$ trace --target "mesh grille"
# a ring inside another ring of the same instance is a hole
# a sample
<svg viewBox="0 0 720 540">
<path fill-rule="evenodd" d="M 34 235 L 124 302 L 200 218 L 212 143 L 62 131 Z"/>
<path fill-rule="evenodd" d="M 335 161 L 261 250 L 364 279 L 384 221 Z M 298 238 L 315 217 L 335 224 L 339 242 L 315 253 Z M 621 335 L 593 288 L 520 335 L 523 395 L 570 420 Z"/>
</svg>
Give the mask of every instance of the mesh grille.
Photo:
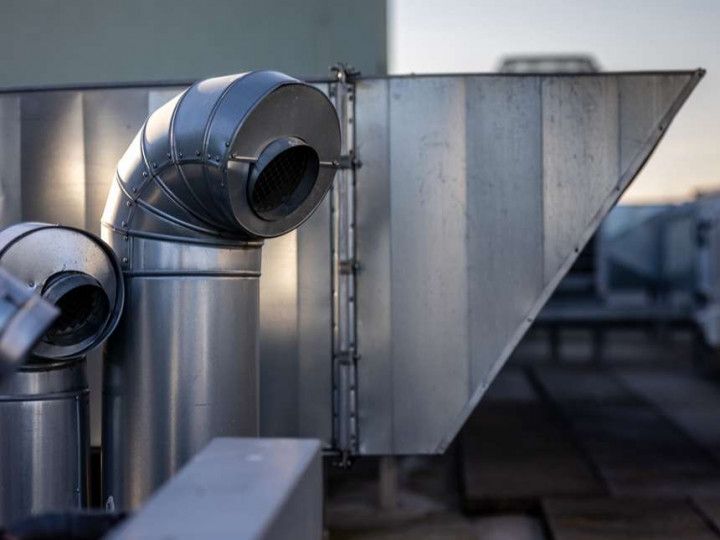
<svg viewBox="0 0 720 540">
<path fill-rule="evenodd" d="M 306 147 L 295 147 L 282 152 L 269 163 L 260 173 L 254 185 L 251 196 L 253 207 L 260 212 L 269 212 L 276 209 L 288 201 L 295 191 L 305 175 L 310 160 L 312 156 L 312 151 Z"/>
</svg>

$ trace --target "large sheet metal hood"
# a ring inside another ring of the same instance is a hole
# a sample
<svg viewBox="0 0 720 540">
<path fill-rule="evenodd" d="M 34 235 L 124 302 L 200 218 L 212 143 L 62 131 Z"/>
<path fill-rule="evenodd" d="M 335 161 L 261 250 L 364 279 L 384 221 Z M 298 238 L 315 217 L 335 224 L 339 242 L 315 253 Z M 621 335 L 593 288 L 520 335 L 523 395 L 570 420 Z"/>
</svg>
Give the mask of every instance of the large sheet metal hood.
<svg viewBox="0 0 720 540">
<path fill-rule="evenodd" d="M 357 452 L 364 454 L 438 453 L 446 449 L 593 232 L 645 163 L 703 73 L 703 71 L 564 75 L 460 75 L 357 79 L 354 100 L 354 151 L 362 166 L 355 171 L 356 313 L 357 340 L 356 387 Z M 264 254 L 263 267 L 279 268 L 273 258 L 297 261 L 297 271 L 265 273 L 261 297 L 264 412 L 263 423 L 267 435 L 295 430 L 301 436 L 320 436 L 333 445 L 333 382 L 329 372 L 331 349 L 330 209 L 328 205 L 291 238 L 273 241 Z M 279 399 L 276 389 L 295 388 Z"/>
</svg>

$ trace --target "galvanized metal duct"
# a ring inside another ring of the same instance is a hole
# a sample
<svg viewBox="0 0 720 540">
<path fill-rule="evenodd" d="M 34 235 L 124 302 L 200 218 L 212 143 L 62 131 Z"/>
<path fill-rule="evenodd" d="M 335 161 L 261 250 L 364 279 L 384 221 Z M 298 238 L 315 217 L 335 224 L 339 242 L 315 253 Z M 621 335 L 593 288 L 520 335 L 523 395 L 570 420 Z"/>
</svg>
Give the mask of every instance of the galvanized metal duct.
<svg viewBox="0 0 720 540">
<path fill-rule="evenodd" d="M 288 233 L 308 218 L 329 190 L 339 158 L 340 130 L 334 107 L 320 90 L 277 72 L 255 72 L 209 79 L 197 83 L 150 115 L 119 164 L 102 220 L 104 237 L 121 258 L 128 296 L 125 315 L 117 334 L 109 341 L 104 384 L 104 483 L 106 494 L 120 508 L 135 507 L 213 437 L 258 434 L 258 301 L 261 239 Z"/>
<path fill-rule="evenodd" d="M 8 525 L 33 513 L 68 510 L 84 506 L 87 501 L 87 459 L 89 443 L 88 391 L 84 356 L 102 343 L 115 327 L 122 311 L 124 290 L 119 263 L 110 249 L 96 237 L 79 229 L 39 223 L 24 223 L 9 227 L 0 233 L 0 267 L 17 277 L 28 294 L 36 294 L 61 312 L 40 339 L 28 361 L 15 373 L 0 381 L 0 512 L 0 525 Z"/>
<path fill-rule="evenodd" d="M 74 228 L 42 223 L 22 223 L 7 228 L 0 233 L 0 265 L 27 285 L 29 291 L 39 293 L 43 299 L 59 308 L 61 314 L 50 327 L 33 350 L 31 362 L 41 363 L 70 360 L 83 356 L 103 342 L 110 334 L 118 323 L 124 302 L 124 291 L 119 264 L 112 251 L 94 235 Z"/>
<path fill-rule="evenodd" d="M 149 117 L 120 161 L 102 219 L 104 229 L 111 235 L 190 241 L 195 243 L 236 245 L 240 242 L 278 236 L 296 228 L 312 213 L 330 187 L 339 150 L 339 127 L 334 110 L 322 91 L 277 72 L 254 72 L 215 78 L 199 82 L 157 110 Z M 115 242 L 118 252 L 125 256 L 124 267 L 132 270 L 131 252 Z"/>
</svg>

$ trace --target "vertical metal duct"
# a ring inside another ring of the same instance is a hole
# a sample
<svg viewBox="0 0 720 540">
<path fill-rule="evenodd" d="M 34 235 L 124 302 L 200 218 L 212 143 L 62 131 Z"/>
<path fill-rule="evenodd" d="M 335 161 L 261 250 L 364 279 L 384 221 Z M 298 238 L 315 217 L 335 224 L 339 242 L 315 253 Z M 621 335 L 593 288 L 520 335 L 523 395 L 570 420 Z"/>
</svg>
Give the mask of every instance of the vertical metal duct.
<svg viewBox="0 0 720 540">
<path fill-rule="evenodd" d="M 103 236 L 120 257 L 127 287 L 126 311 L 119 328 L 107 345 L 104 388 L 104 491 L 120 509 L 135 507 L 213 437 L 258 434 L 258 296 L 262 239 L 281 235 L 297 227 L 310 216 L 330 188 L 339 157 L 340 130 L 335 110 L 324 94 L 315 88 L 277 72 L 255 72 L 200 81 L 150 115 L 119 164 L 102 220 Z"/>
<path fill-rule="evenodd" d="M 124 291 L 119 264 L 111 250 L 97 238 L 86 232 L 66 227 L 37 223 L 25 223 L 10 227 L 0 233 L 0 266 L 22 281 L 26 294 L 40 295 L 44 301 L 59 309 L 60 314 L 43 334 L 27 362 L 15 373 L 0 380 L 0 525 L 8 525 L 31 514 L 80 508 L 87 502 L 88 405 L 84 355 L 103 342 L 116 325 L 122 310 Z"/>
</svg>

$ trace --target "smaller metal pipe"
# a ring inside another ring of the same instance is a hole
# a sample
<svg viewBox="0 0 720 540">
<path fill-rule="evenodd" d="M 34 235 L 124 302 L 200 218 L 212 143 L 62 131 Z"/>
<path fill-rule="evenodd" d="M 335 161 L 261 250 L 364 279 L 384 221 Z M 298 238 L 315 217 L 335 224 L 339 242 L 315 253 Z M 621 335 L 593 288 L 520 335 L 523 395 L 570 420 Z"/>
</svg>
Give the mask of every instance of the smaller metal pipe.
<svg viewBox="0 0 720 540">
<path fill-rule="evenodd" d="M 81 508 L 86 504 L 88 495 L 87 470 L 89 447 L 89 427 L 88 390 L 84 358 L 75 361 L 35 366 L 26 366 L 0 383 L 0 431 L 2 438 L 0 449 L 0 526 L 7 526 L 32 514 Z"/>
<path fill-rule="evenodd" d="M 88 503 L 88 473 L 89 431 L 88 388 L 85 371 L 85 354 L 101 344 L 114 328 L 122 312 L 124 289 L 119 264 L 111 250 L 93 235 L 76 229 L 39 223 L 25 223 L 12 226 L 0 232 L 0 267 L 19 277 L 22 294 L 51 304 L 52 315 L 60 315 L 41 335 L 29 359 L 12 375 L 0 381 L 0 526 L 5 526 L 34 513 L 78 509 Z M 0 337 L 1 343 L 11 329 L 6 329 Z"/>
</svg>

